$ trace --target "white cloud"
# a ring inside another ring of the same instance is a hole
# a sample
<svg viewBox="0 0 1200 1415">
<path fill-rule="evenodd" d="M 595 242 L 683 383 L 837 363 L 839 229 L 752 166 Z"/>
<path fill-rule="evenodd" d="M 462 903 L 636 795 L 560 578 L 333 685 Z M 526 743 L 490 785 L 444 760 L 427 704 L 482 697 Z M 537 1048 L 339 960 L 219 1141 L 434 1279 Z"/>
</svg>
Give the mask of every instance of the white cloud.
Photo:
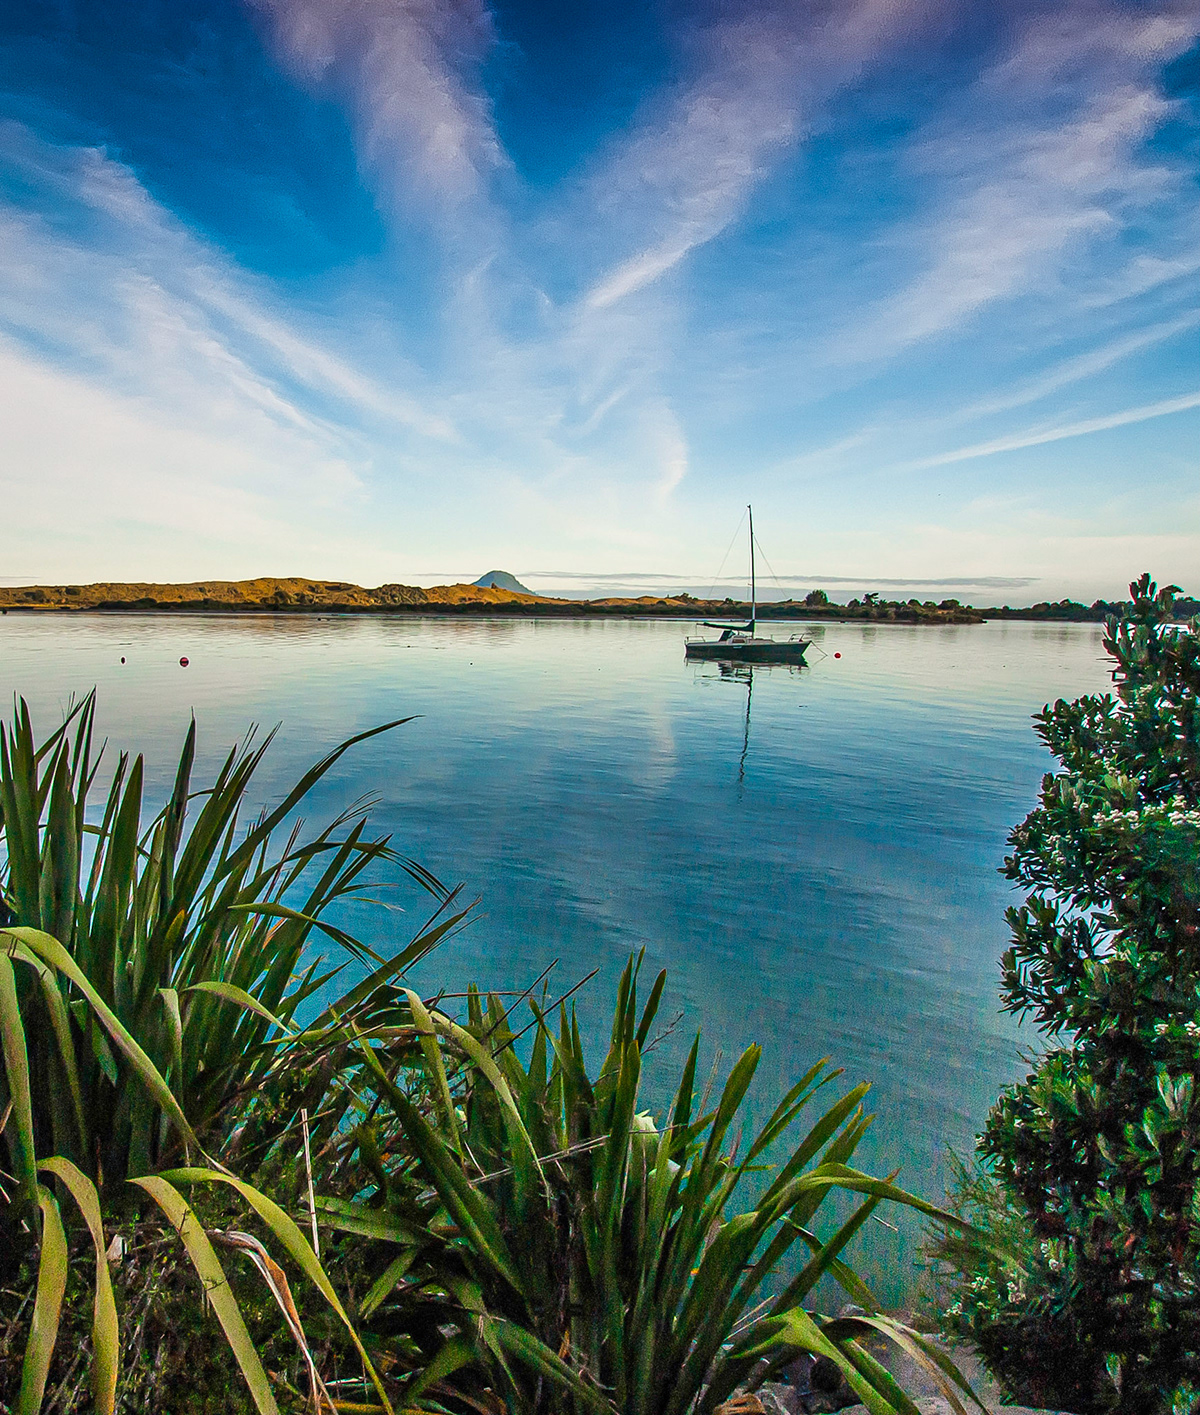
<svg viewBox="0 0 1200 1415">
<path fill-rule="evenodd" d="M 1057 427 L 1044 428 L 1013 434 L 953 450 L 905 465 L 907 470 L 930 468 L 959 462 L 1089 434 L 1169 415 L 1200 407 L 1200 391 L 1181 396 Z"/>
<path fill-rule="evenodd" d="M 228 424 L 206 431 L 36 360 L 25 351 L 0 340 L 0 372 L 6 452 L 0 486 L 5 512 L 0 542 L 5 558 L 36 562 L 35 581 L 115 577 L 125 565 L 129 577 L 181 578 L 180 570 L 221 574 L 221 568 L 245 572 L 247 548 L 252 545 L 261 565 L 295 563 L 305 555 L 328 556 L 321 523 L 330 508 L 358 495 L 358 478 L 349 464 L 299 436 L 265 445 L 252 426 L 242 440 L 228 437 Z"/>
<path fill-rule="evenodd" d="M 989 305 L 1043 288 L 1065 260 L 1099 238 L 1117 236 L 1133 213 L 1171 192 L 1184 175 L 1143 154 L 1142 145 L 1173 109 L 1154 87 L 1158 65 L 1182 50 L 1198 28 L 1195 15 L 1133 12 L 1103 4 L 1066 6 L 1024 24 L 1010 53 L 983 77 L 950 116 L 933 125 L 915 142 L 912 158 L 916 175 L 934 179 L 941 195 L 931 216 L 908 232 L 907 247 L 925 268 L 893 295 L 844 330 L 834 346 L 835 358 L 874 361 L 960 327 Z"/>
<path fill-rule="evenodd" d="M 357 124 L 360 162 L 393 209 L 407 208 L 415 197 L 436 220 L 457 219 L 465 205 L 477 221 L 488 180 L 507 161 L 492 122 L 489 105 L 471 74 L 494 42 L 490 15 L 480 0 L 404 0 L 252 0 L 269 17 L 279 46 L 288 60 L 311 81 L 329 81 L 349 92 Z"/>
<path fill-rule="evenodd" d="M 1003 393 L 971 404 L 955 416 L 955 421 L 977 418 L 1012 409 L 1038 401 L 1065 387 L 1103 372 L 1129 357 L 1160 344 L 1200 325 L 1200 310 L 1122 336 L 1055 365 Z"/>
<path fill-rule="evenodd" d="M 602 309 L 659 280 L 693 250 L 719 236 L 744 210 L 754 188 L 794 143 L 825 97 L 886 51 L 890 41 L 916 27 L 930 7 L 922 0 L 883 4 L 878 0 L 853 0 L 841 6 L 811 8 L 787 5 L 718 21 L 702 29 L 696 46 L 701 56 L 694 75 L 651 100 L 637 127 L 616 140 L 586 186 L 587 195 L 607 221 L 610 234 L 634 240 L 638 247 L 595 280 L 585 297 L 588 307 Z"/>
<path fill-rule="evenodd" d="M 9 556 L 37 530 L 45 555 L 90 563 L 95 575 L 115 575 L 139 538 L 144 563 L 174 559 L 175 574 L 220 563 L 230 573 L 286 572 L 303 547 L 314 568 L 352 533 L 381 461 L 404 449 L 450 449 L 457 435 L 448 417 L 329 348 L 282 309 L 266 285 L 249 277 L 155 203 L 129 170 L 98 149 L 53 147 L 12 123 L 0 125 L 0 158 L 39 199 L 21 208 L 0 197 L 0 423 L 5 427 L 4 551 Z M 50 573 L 71 576 L 61 563 Z"/>
<path fill-rule="evenodd" d="M 1176 255 L 1143 254 L 1136 256 L 1114 273 L 1101 280 L 1095 290 L 1089 292 L 1084 302 L 1085 307 L 1102 308 L 1136 298 L 1200 274 L 1200 254 Z M 1194 245 L 1194 210 L 1189 206 L 1185 219 L 1187 224 L 1181 240 L 1190 248 Z"/>
<path fill-rule="evenodd" d="M 58 148 L 42 142 L 17 123 L 0 124 L 0 162 L 10 162 L 26 182 L 39 189 L 46 216 L 0 201 L 0 297 L 4 324 L 118 380 L 122 386 L 196 406 L 202 390 L 211 390 L 213 406 L 252 403 L 266 416 L 325 435 L 332 429 L 303 408 L 288 387 L 331 399 L 356 419 L 365 414 L 424 437 L 451 440 L 455 431 L 442 413 L 429 411 L 401 387 L 387 387 L 300 330 L 274 307 L 270 292 L 189 231 L 150 197 L 130 170 L 97 148 Z"/>
</svg>

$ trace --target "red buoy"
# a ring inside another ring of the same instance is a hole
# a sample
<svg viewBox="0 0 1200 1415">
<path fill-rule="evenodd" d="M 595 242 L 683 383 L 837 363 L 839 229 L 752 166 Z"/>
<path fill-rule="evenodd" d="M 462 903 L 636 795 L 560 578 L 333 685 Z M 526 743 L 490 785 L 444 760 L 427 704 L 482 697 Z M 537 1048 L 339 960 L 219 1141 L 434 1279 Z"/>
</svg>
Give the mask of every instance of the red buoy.
<svg viewBox="0 0 1200 1415">
<path fill-rule="evenodd" d="M 840 659 L 841 655 L 840 652 L 835 652 L 834 656 L 836 660 L 837 659 Z"/>
<path fill-rule="evenodd" d="M 181 667 L 187 667 L 189 663 L 189 659 L 185 656 L 182 656 L 179 661 Z"/>
</svg>

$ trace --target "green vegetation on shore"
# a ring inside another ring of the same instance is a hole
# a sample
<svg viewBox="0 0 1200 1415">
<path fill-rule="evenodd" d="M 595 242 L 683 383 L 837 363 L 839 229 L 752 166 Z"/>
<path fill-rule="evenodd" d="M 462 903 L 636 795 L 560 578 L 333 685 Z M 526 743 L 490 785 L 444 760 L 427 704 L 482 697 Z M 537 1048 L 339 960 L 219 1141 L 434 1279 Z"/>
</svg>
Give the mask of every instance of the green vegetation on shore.
<svg viewBox="0 0 1200 1415">
<path fill-rule="evenodd" d="M 1130 610 L 1110 623 L 1104 645 L 1115 663 L 1115 692 L 1052 705 L 1037 717 L 1037 730 L 1061 766 L 1044 780 L 1038 806 L 1013 833 L 1005 874 L 1028 892 L 1024 904 L 1007 912 L 1013 943 L 1002 959 L 1005 1009 L 1032 1018 L 1044 1040 L 1026 1079 L 1002 1094 L 979 1141 L 977 1170 L 962 1172 L 959 1208 L 993 1236 L 989 1245 L 961 1236 L 944 1239 L 939 1252 L 951 1269 L 949 1327 L 975 1343 L 1014 1398 L 1090 1415 L 1180 1415 L 1200 1409 L 1200 621 L 1180 627 L 1177 593 L 1144 577 L 1131 587 Z"/>
</svg>

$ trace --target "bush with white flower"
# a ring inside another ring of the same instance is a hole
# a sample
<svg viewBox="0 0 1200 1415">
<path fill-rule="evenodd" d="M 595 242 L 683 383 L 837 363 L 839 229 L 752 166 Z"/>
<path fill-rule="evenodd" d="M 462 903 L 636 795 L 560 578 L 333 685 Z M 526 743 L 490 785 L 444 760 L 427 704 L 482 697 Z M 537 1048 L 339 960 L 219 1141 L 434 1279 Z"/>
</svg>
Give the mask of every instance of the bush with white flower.
<svg viewBox="0 0 1200 1415">
<path fill-rule="evenodd" d="M 974 1336 L 1011 1393 L 1037 1388 L 1042 1402 L 1090 1415 L 1101 1410 L 1154 1415 L 1200 1410 L 1200 623 L 1174 623 L 1175 586 L 1160 589 L 1145 575 L 1131 587 L 1132 603 L 1109 623 L 1104 646 L 1115 661 L 1113 693 L 1054 703 L 1037 716 L 1037 729 L 1062 766 L 1044 779 L 1038 806 L 1012 834 L 1005 874 L 1028 891 L 1024 904 L 1007 912 L 1013 943 L 1004 955 L 1002 993 L 1006 1010 L 1032 1018 L 1048 1044 L 1025 1080 L 1002 1093 L 979 1140 L 980 1184 L 991 1187 L 989 1202 L 1028 1234 L 1005 1261 L 981 1248 L 954 1253 L 962 1271 L 949 1324 Z M 1027 1276 L 1018 1295 L 997 1288 L 997 1274 L 1017 1263 Z M 980 1276 L 1003 1298 L 984 1310 L 970 1294 Z"/>
</svg>

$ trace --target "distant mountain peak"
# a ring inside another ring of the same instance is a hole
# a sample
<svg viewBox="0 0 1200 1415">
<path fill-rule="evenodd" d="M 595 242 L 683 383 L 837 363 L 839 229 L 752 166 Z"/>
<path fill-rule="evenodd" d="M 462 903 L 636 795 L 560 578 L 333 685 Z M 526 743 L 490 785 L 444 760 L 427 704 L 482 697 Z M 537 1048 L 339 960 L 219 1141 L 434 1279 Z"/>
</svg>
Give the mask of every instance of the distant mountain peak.
<svg viewBox="0 0 1200 1415">
<path fill-rule="evenodd" d="M 474 582 L 474 586 L 484 588 L 496 588 L 515 593 L 530 594 L 534 593 L 521 583 L 511 573 L 500 570 L 494 570 L 486 573 Z"/>
</svg>

